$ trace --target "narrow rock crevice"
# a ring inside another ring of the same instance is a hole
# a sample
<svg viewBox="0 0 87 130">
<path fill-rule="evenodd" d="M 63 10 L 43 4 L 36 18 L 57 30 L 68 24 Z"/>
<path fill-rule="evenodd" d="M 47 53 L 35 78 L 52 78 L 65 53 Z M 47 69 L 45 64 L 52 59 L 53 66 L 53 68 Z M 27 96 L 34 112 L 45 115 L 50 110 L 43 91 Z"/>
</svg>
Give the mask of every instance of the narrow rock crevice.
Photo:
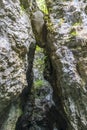
<svg viewBox="0 0 87 130">
<path fill-rule="evenodd" d="M 54 106 L 53 104 L 52 106 L 49 110 L 47 114 L 51 123 L 49 124 L 54 125 L 55 123 L 56 128 L 59 130 L 67 130 L 68 125 L 66 115 L 63 108 L 63 104 L 61 99 L 62 97 L 61 93 L 61 89 L 57 87 L 57 79 L 56 77 L 57 73 L 55 69 L 52 65 L 52 64 L 51 60 L 49 56 L 46 57 L 49 57 L 45 60 L 45 64 L 44 75 L 45 79 L 48 80 L 52 87 L 53 91 L 53 97 L 52 97 L 54 102 Z M 52 130 L 54 130 L 53 128 Z"/>
<path fill-rule="evenodd" d="M 28 60 L 29 67 L 28 65 L 28 67 L 26 76 L 27 78 L 28 85 L 23 91 L 21 95 L 22 102 L 22 106 L 23 114 L 20 116 L 16 125 L 16 130 L 33 130 L 31 129 L 39 130 L 37 129 L 44 130 L 67 130 L 67 121 L 66 116 L 63 109 L 61 98 L 61 92 L 60 88 L 57 88 L 57 84 L 56 71 L 51 62 L 51 60 L 48 54 L 36 50 L 36 54 L 35 51 L 35 45 L 33 44 L 32 43 L 29 49 Z M 36 27 L 36 30 L 34 31 L 39 31 L 39 36 L 36 34 L 38 33 L 34 32 L 36 36 L 35 35 L 37 43 L 39 43 L 38 45 L 42 48 L 47 43 L 43 44 L 44 42 L 42 38 L 43 34 L 42 30 L 43 28 Z M 38 16 L 38 12 L 39 13 L 41 12 L 36 11 L 33 18 L 35 18 L 34 21 L 35 22 L 33 28 L 35 29 L 34 27 L 39 25 L 39 22 L 43 22 L 42 24 L 44 24 L 44 21 L 39 21 L 37 20 Z M 40 63 L 38 65 L 35 65 L 35 61 Z M 43 61 L 45 60 L 46 61 L 42 63 L 45 65 L 40 64 Z M 42 16 L 40 20 L 43 19 L 43 16 Z M 44 48 L 44 49 L 47 53 L 46 48 Z M 44 37 L 47 37 L 47 34 L 45 34 L 46 36 Z M 40 70 L 40 69 L 42 66 L 42 70 Z M 43 68 L 43 65 L 44 67 L 46 68 Z M 34 76 L 33 74 L 34 71 Z M 44 25 L 40 25 L 42 26 Z M 42 37 L 38 37 L 40 36 Z M 46 40 L 45 42 L 47 42 Z M 38 60 L 39 58 L 39 62 Z M 39 67 L 40 65 L 40 68 Z"/>
<path fill-rule="evenodd" d="M 0 72 L 0 130 L 87 130 L 87 73 L 87 7 L 86 0 L 83 1 L 81 0 L 62 1 L 56 0 L 1 0 L 0 9 Z M 41 6 L 41 8 L 38 7 Z"/>
<path fill-rule="evenodd" d="M 23 113 L 19 118 L 16 125 L 16 130 L 34 130 L 32 129 L 39 130 L 67 130 L 67 121 L 66 116 L 63 109 L 61 97 L 62 97 L 60 88 L 57 87 L 57 73 L 51 62 L 51 60 L 47 53 L 48 53 L 48 50 L 46 49 L 47 39 L 47 29 L 46 24 L 44 20 L 44 14 L 39 10 L 34 10 L 36 11 L 31 14 L 31 20 L 33 31 L 35 35 L 36 41 L 40 48 L 45 48 L 43 49 L 47 52 L 45 53 L 44 53 L 40 51 L 41 50 L 37 51 L 37 47 L 32 43 L 30 46 L 28 56 L 28 67 L 26 76 L 28 84 L 29 85 L 25 87 L 21 95 L 21 104 Z M 24 3 L 21 3 L 25 6 L 27 6 L 23 4 Z M 36 49 L 36 54 L 35 51 L 35 47 Z M 41 68 L 42 66 L 42 70 L 40 70 Z M 23 7 L 26 8 L 28 7 Z M 36 63 L 38 62 L 39 64 Z M 43 61 L 43 66 L 42 64 Z"/>
<path fill-rule="evenodd" d="M 53 102 L 52 99 L 52 88 L 50 84 L 45 80 L 43 76 L 44 64 L 44 59 L 46 58 L 43 52 L 43 49 L 37 46 L 36 48 L 34 60 L 33 70 L 34 72 L 34 93 L 33 93 L 35 97 L 34 109 L 33 110 L 32 120 L 33 124 L 32 129 L 34 128 L 36 130 L 40 129 L 40 130 L 44 129 L 42 130 L 47 130 L 51 129 L 50 127 L 49 120 L 47 116 L 47 110 L 51 107 Z"/>
<path fill-rule="evenodd" d="M 33 83 L 33 74 L 32 67 L 33 69 L 33 64 L 35 49 L 36 46 L 35 43 L 31 43 L 30 48 L 29 46 L 28 61 L 28 66 L 26 76 L 28 84 L 28 86 L 26 86 L 22 92 L 21 96 L 20 94 L 21 100 L 22 115 L 18 118 L 18 121 L 17 121 L 15 130 L 27 130 L 29 129 L 31 125 L 31 121 L 33 106 L 34 100 L 31 90 Z"/>
</svg>

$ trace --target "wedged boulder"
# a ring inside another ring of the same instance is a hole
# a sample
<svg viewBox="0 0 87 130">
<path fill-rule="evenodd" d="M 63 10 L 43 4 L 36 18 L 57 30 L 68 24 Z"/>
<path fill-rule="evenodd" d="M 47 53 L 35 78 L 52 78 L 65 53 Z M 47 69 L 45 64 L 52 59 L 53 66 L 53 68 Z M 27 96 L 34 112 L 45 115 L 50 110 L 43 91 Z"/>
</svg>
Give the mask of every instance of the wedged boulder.
<svg viewBox="0 0 87 130">
<path fill-rule="evenodd" d="M 24 88 L 27 84 L 26 76 L 27 66 L 28 68 L 27 53 L 29 52 L 29 48 L 32 43 L 35 43 L 35 40 L 32 31 L 31 23 L 29 17 L 25 11 L 25 10 L 20 4 L 19 0 L 1 0 L 0 5 L 0 119 L 4 112 L 5 114 L 7 110 L 9 105 L 16 100 Z M 0 125 L 3 123 L 3 120 L 0 120 Z"/>
<path fill-rule="evenodd" d="M 51 68 L 49 81 L 50 81 L 53 87 L 54 93 L 54 97 L 55 104 L 58 110 L 64 117 L 65 115 L 65 120 L 67 121 L 67 125 L 65 129 L 63 126 L 62 130 L 86 130 L 87 128 L 87 70 L 86 72 L 87 66 L 87 16 L 85 13 L 86 7 L 86 3 L 81 1 L 79 2 L 71 1 L 73 2 L 67 1 L 69 2 L 60 2 L 57 0 L 54 1 L 56 2 L 51 2 L 50 5 L 51 8 L 50 13 L 50 17 L 51 27 L 48 22 L 47 26 L 48 26 L 49 31 L 48 32 L 48 42 L 46 46 L 47 52 L 50 60 Z M 59 9 L 60 7 L 62 11 L 60 18 Z"/>
</svg>

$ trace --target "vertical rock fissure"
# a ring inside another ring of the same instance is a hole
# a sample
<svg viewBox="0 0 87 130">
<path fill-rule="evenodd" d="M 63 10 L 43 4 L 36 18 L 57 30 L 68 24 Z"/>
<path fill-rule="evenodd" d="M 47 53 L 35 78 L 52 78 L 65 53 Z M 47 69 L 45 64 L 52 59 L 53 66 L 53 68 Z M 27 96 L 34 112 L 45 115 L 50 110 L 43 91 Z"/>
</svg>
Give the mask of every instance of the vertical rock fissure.
<svg viewBox="0 0 87 130">
<path fill-rule="evenodd" d="M 35 43 L 31 43 L 31 44 L 29 48 L 28 57 L 28 66 L 26 76 L 28 84 L 28 86 L 26 86 L 22 92 L 21 96 L 20 94 L 21 100 L 22 115 L 18 118 L 18 121 L 17 121 L 15 130 L 25 130 L 29 129 L 31 125 L 31 120 L 32 114 L 33 110 L 32 112 L 33 108 L 34 98 L 33 98 L 31 90 L 33 85 L 33 72 L 32 67 L 33 69 L 33 64 L 35 49 L 36 46 Z"/>
<path fill-rule="evenodd" d="M 34 128 L 36 130 L 40 129 L 40 130 L 44 129 L 42 130 L 50 130 L 52 129 L 50 124 L 48 115 L 47 114 L 49 109 L 52 105 L 53 101 L 52 100 L 52 88 L 50 84 L 45 80 L 43 75 L 44 65 L 44 59 L 46 58 L 43 52 L 43 49 L 37 46 L 36 49 L 34 61 L 33 67 L 34 77 L 34 83 L 33 94 L 35 98 L 33 113 L 32 117 L 33 127 L 32 125 L 31 129 Z"/>
<path fill-rule="evenodd" d="M 64 113 L 60 96 L 58 96 L 57 91 L 58 91 L 56 85 L 57 87 L 56 80 L 56 71 L 54 67 L 53 67 L 50 59 L 49 56 L 43 54 L 43 50 L 42 53 L 39 49 L 39 53 L 37 47 L 36 48 L 36 53 L 35 50 L 35 45 L 31 44 L 28 55 L 28 64 L 29 64 L 26 76 L 27 78 L 28 86 L 27 88 L 26 86 L 21 95 L 22 102 L 22 106 L 23 114 L 19 118 L 16 126 L 16 130 L 21 130 L 32 129 L 39 130 L 37 129 L 44 130 L 56 130 L 54 129 L 62 130 L 66 130 L 67 128 L 67 123 L 66 118 Z M 47 67 L 45 71 L 43 67 L 43 66 Z M 39 72 L 39 71 L 44 71 L 44 72 L 44 76 L 43 76 L 43 72 Z M 41 70 L 40 70 L 41 66 L 43 69 Z M 45 60 L 48 62 L 43 62 Z M 35 65 L 35 61 L 36 63 L 38 65 Z M 34 76 L 33 74 L 34 71 Z M 45 79 L 43 78 L 44 77 L 45 77 Z M 43 63 L 44 65 L 42 65 Z M 33 69 L 33 73 L 32 71 Z M 53 91 L 53 95 L 52 93 Z"/>
<path fill-rule="evenodd" d="M 87 4 L 86 0 L 70 0 L 72 1 L 55 0 L 1 0 L 0 9 L 0 130 L 87 130 L 87 67 Z M 38 8 L 40 4 L 41 8 Z M 45 2 L 47 4 L 44 6 Z"/>
<path fill-rule="evenodd" d="M 52 65 L 50 58 L 46 55 L 43 56 L 43 52 L 39 52 L 39 54 L 36 49 L 36 54 L 35 51 L 35 45 L 32 43 L 30 46 L 28 56 L 28 67 L 26 76 L 28 84 L 29 85 L 25 87 L 21 95 L 21 104 L 23 113 L 19 118 L 16 125 L 16 130 L 33 130 L 31 129 L 40 130 L 56 130 L 54 129 L 62 130 L 66 130 L 67 128 L 67 124 L 65 116 L 63 115 L 64 113 L 60 96 L 58 96 L 57 92 L 56 75 L 56 71 L 54 67 Z M 44 14 L 40 11 L 38 10 L 32 14 L 31 17 L 33 32 L 34 32 L 37 43 L 41 48 L 46 47 L 47 39 L 47 29 L 44 20 Z M 38 69 L 41 64 L 41 65 L 44 60 L 47 60 L 48 63 L 43 63 L 47 68 L 45 68 L 46 70 L 44 71 L 44 76 L 43 76 L 43 74 L 37 75 L 38 71 L 43 71 L 44 67 L 42 70 Z M 38 66 L 35 66 L 35 61 L 33 66 L 33 62 L 35 59 L 36 57 L 36 62 L 38 62 L 37 60 L 39 59 L 39 63 Z M 34 70 L 34 74 L 33 76 L 33 72 Z M 34 53 L 35 54 L 35 58 L 34 55 Z M 45 79 L 43 78 L 43 77 L 45 77 Z M 45 50 L 46 52 L 46 49 Z M 37 67 L 37 70 L 36 69 Z M 58 116 L 55 116 L 56 115 Z"/>
<path fill-rule="evenodd" d="M 68 123 L 66 122 L 68 122 L 66 116 L 66 115 L 63 108 L 63 104 L 61 99 L 62 97 L 61 93 L 61 89 L 57 87 L 57 74 L 56 70 L 53 66 L 50 58 L 48 53 L 47 51 L 47 56 L 48 54 L 46 61 L 45 59 L 45 63 L 44 76 L 46 80 L 48 80 L 51 85 L 53 90 L 53 94 L 52 96 L 53 102 L 54 102 L 49 110 L 50 113 L 49 118 L 50 116 L 51 125 L 53 125 L 52 128 L 52 130 L 55 130 L 53 127 L 55 123 L 56 129 L 61 130 L 67 130 Z"/>
</svg>

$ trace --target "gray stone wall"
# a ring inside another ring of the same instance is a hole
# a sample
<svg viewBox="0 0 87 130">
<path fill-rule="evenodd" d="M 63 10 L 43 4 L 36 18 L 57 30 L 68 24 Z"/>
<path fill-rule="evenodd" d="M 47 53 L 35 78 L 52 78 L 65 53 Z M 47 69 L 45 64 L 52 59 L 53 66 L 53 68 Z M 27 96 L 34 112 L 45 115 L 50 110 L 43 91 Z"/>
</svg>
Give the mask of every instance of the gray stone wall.
<svg viewBox="0 0 87 130">
<path fill-rule="evenodd" d="M 27 14 L 23 6 L 21 5 L 19 0 L 1 0 L 0 5 L 0 120 L 1 118 L 0 123 L 1 126 L 3 122 L 3 116 L 6 114 L 10 104 L 18 99 L 18 98 L 25 86 L 27 86 L 26 74 L 28 66 L 28 60 L 27 55 L 29 51 L 29 46 L 33 43 L 35 43 L 34 34 L 33 36 L 32 29 L 30 20 L 29 16 L 30 18 L 29 14 Z M 9 130 L 13 130 L 13 129 L 8 127 Z M 16 108 L 12 110 L 16 111 Z M 6 128 L 4 128 L 4 130 L 8 129 Z M 16 112 L 12 112 L 14 113 Z M 5 122 L 5 119 L 4 120 Z"/>
<path fill-rule="evenodd" d="M 49 29 L 48 38 L 47 51 L 49 48 L 49 52 L 48 54 L 51 60 L 52 65 L 55 72 L 54 76 L 56 77 L 52 79 L 54 79 L 56 84 L 54 84 L 54 99 L 57 104 L 56 104 L 59 111 L 64 114 L 68 123 L 68 130 L 86 130 L 87 128 L 87 78 L 87 70 L 86 72 L 87 64 L 87 50 L 86 52 L 87 46 L 87 36 L 86 38 L 87 32 L 87 16 L 85 11 L 86 9 L 86 3 L 81 1 L 72 1 L 60 2 L 56 0 L 55 2 L 50 2 L 50 8 L 49 6 L 50 12 L 50 17 L 51 27 L 48 22 L 48 25 Z M 61 99 L 61 103 L 58 102 L 59 97 Z M 61 107 L 64 108 L 60 110 Z"/>
</svg>

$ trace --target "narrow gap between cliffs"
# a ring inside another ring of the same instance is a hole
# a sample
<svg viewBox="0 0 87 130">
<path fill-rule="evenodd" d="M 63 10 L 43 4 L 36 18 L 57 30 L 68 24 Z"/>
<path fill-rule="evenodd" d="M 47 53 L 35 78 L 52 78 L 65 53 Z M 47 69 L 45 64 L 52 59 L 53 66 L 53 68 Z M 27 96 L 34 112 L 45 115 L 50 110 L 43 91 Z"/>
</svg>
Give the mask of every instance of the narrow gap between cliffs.
<svg viewBox="0 0 87 130">
<path fill-rule="evenodd" d="M 66 120 L 63 115 L 63 111 L 62 110 L 57 109 L 58 105 L 54 103 L 54 101 L 58 103 L 60 106 L 60 102 L 61 102 L 56 95 L 58 95 L 56 89 L 54 88 L 58 87 L 56 85 L 56 73 L 53 68 L 51 62 L 50 57 L 49 59 L 48 54 L 44 53 L 44 49 L 40 48 L 38 45 L 40 45 L 42 42 L 41 48 L 42 47 L 45 45 L 43 43 L 46 42 L 47 32 L 44 33 L 46 39 L 42 39 L 45 38 L 41 36 L 41 34 L 37 36 L 36 36 L 37 34 L 35 29 L 36 23 L 38 23 L 37 19 L 34 19 L 34 17 L 33 18 L 33 22 L 35 22 L 34 27 L 33 25 L 34 31 L 33 29 L 35 36 L 38 46 L 33 43 L 31 44 L 29 49 L 28 60 L 28 68 L 26 76 L 27 78 L 28 86 L 26 86 L 21 95 L 21 107 L 23 112 L 21 116 L 19 118 L 16 124 L 16 129 L 14 130 L 66 130 L 67 125 Z M 37 18 L 37 14 L 42 14 L 37 11 L 38 12 L 31 16 L 34 16 Z M 40 43 L 37 41 L 40 40 Z M 53 102 L 53 98 L 54 96 L 54 100 Z M 41 33 L 43 33 L 42 30 Z M 61 111 L 62 111 L 62 115 L 61 112 Z M 44 78 L 45 76 L 45 80 Z M 51 86 L 52 84 L 52 88 Z M 46 49 L 45 50 L 46 52 Z"/>
<path fill-rule="evenodd" d="M 34 88 L 31 89 L 33 89 L 34 99 L 35 99 L 33 112 L 32 117 L 33 126 L 31 127 L 34 128 L 36 130 L 53 130 L 53 127 L 56 127 L 52 125 L 55 125 L 52 121 L 49 116 L 52 116 L 49 114 L 48 116 L 48 113 L 51 113 L 51 111 L 49 111 L 49 110 L 54 103 L 52 99 L 52 88 L 50 84 L 44 79 L 43 73 L 45 65 L 44 61 L 45 61 L 47 57 L 45 56 L 43 52 L 45 50 L 43 49 L 38 46 L 36 46 L 36 48 L 34 60 L 33 66 L 34 80 Z"/>
<path fill-rule="evenodd" d="M 28 86 L 26 86 L 21 95 L 21 107 L 23 112 L 21 116 L 19 118 L 16 124 L 16 129 L 14 130 L 66 130 L 66 122 L 63 116 L 60 111 L 59 112 L 57 108 L 57 104 L 55 104 L 53 100 L 53 95 L 55 100 L 56 99 L 57 102 L 60 106 L 60 104 L 58 100 L 60 100 L 55 97 L 56 96 L 56 92 L 55 92 L 54 88 L 56 84 L 53 82 L 55 82 L 56 74 L 54 70 L 53 72 L 53 66 L 52 68 L 51 62 L 47 55 L 44 54 L 44 49 L 40 48 L 33 43 L 30 46 L 29 51 L 30 49 L 28 56 L 28 63 L 27 78 Z M 45 77 L 48 81 L 47 81 L 43 78 Z M 49 83 L 49 81 L 52 85 L 52 88 L 51 86 Z M 54 87 L 53 85 L 54 83 Z"/>
</svg>

